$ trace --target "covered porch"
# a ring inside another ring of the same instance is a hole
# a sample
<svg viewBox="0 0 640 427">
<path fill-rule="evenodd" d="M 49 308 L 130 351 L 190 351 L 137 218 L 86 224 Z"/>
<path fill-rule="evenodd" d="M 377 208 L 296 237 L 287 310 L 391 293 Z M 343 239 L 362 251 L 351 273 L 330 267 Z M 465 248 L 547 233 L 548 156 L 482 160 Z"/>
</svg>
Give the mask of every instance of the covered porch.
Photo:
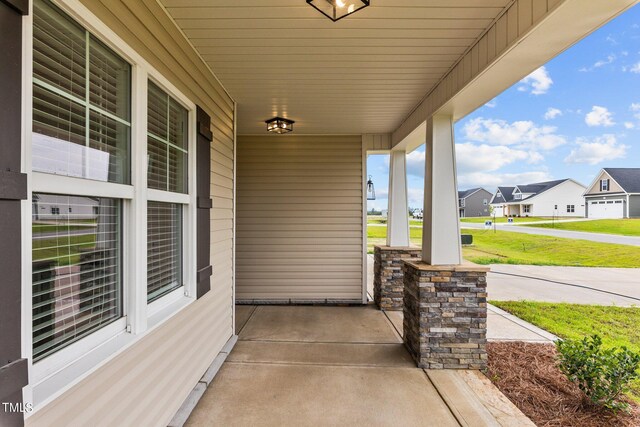
<svg viewBox="0 0 640 427">
<path fill-rule="evenodd" d="M 369 305 L 361 307 L 244 306 L 237 308 L 238 341 L 215 377 L 186 421 L 186 426 L 235 425 L 341 425 L 528 426 L 534 425 L 478 371 L 460 370 L 417 370 L 409 353 L 403 345 L 401 317 L 382 312 Z M 171 425 L 180 425 L 189 413 L 185 410 Z"/>
<path fill-rule="evenodd" d="M 0 263 L 6 279 L 0 287 L 0 395 L 20 410 L 1 414 L 0 424 L 13 426 L 86 425 L 157 426 L 178 425 L 187 418 L 182 409 L 202 399 L 188 422 L 193 425 L 262 423 L 339 424 L 528 425 L 478 373 L 486 364 L 486 269 L 464 263 L 461 250 L 453 124 L 639 0 L 376 0 L 354 15 L 334 23 L 302 0 L 0 0 L 1 55 L 5 64 L 0 81 L 1 204 L 6 213 L 2 225 L 5 251 Z M 386 246 L 376 248 L 375 283 L 378 311 L 367 298 L 366 158 L 371 153 L 390 153 L 388 232 Z M 424 143 L 426 149 L 422 248 L 410 248 L 407 195 L 407 154 Z M 264 121 L 279 118 L 294 130 L 285 136 Z M 49 199 L 48 224 L 37 224 L 44 200 Z M 86 209 L 85 231 L 68 220 Z M 104 208 L 94 208 L 85 201 L 99 198 Z M 392 310 L 403 311 L 400 326 Z"/>
</svg>

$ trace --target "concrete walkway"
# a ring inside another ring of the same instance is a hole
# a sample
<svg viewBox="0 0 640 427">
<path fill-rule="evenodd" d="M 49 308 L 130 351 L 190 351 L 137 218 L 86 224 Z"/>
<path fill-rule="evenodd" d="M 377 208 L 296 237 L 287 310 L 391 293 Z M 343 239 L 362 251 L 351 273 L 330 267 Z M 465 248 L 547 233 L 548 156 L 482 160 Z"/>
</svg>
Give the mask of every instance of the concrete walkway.
<svg viewBox="0 0 640 427">
<path fill-rule="evenodd" d="M 583 232 L 533 227 L 522 226 L 503 224 L 496 224 L 496 229 L 502 231 L 557 237 L 563 238 L 587 240 L 597 242 L 605 243 L 622 244 L 634 246 L 640 246 L 640 237 L 636 236 L 627 236 L 608 234 Z M 461 229 L 484 229 L 484 224 L 468 223 L 461 223 Z"/>
<path fill-rule="evenodd" d="M 416 368 L 392 322 L 380 311 L 370 305 L 358 307 L 298 306 L 237 306 L 237 323 L 240 330 L 238 342 L 187 421 L 188 426 L 344 426 L 356 425 L 381 426 L 534 426 L 531 422 L 516 408 L 478 371 L 427 371 Z"/>
<path fill-rule="evenodd" d="M 628 306 L 640 306 L 640 268 L 633 269 L 611 268 L 569 267 L 514 265 L 491 265 L 491 271 L 488 276 L 488 295 L 491 300 L 508 300 L 512 301 L 525 300 L 548 302 Z"/>
</svg>

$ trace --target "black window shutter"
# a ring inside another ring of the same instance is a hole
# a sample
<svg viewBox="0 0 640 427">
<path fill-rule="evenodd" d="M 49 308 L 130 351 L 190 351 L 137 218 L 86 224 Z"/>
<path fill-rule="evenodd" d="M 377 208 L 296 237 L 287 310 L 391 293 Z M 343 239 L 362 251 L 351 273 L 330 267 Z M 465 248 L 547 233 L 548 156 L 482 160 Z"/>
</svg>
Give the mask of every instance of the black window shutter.
<svg viewBox="0 0 640 427">
<path fill-rule="evenodd" d="M 212 200 L 210 196 L 210 156 L 211 144 L 213 136 L 211 130 L 211 121 L 210 117 L 203 109 L 197 106 L 197 136 L 196 159 L 196 173 L 197 177 L 196 181 L 197 203 L 197 298 L 200 298 L 210 290 L 210 282 L 213 271 L 210 261 L 210 211 L 212 207 Z"/>
<path fill-rule="evenodd" d="M 20 201 L 27 198 L 26 183 L 26 175 L 21 173 L 21 138 L 22 20 L 22 15 L 27 13 L 28 4 L 27 0 L 0 0 L 0 26 L 2 33 L 0 40 L 0 101 L 0 171 L 0 237 L 2 241 L 0 248 L 0 270 L 2 274 L 0 285 L 0 403 L 22 404 L 22 389 L 27 383 L 27 360 L 21 358 L 21 216 Z M 0 426 L 24 426 L 23 414 L 19 411 L 5 411 L 3 405 L 0 409 Z"/>
</svg>

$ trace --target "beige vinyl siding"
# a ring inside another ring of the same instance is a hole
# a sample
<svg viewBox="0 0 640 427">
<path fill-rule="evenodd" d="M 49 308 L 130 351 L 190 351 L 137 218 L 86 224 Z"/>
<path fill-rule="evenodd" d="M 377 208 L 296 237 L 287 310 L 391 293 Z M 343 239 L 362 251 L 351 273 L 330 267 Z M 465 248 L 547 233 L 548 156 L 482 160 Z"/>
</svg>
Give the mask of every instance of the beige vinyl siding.
<svg viewBox="0 0 640 427">
<path fill-rule="evenodd" d="M 606 171 L 602 171 L 590 189 L 585 194 L 601 194 L 600 187 L 600 181 L 604 179 L 609 179 L 609 188 L 608 193 L 623 193 L 625 192 L 610 176 Z"/>
<path fill-rule="evenodd" d="M 362 300 L 363 284 L 363 195 L 362 138 L 358 136 L 238 136 L 237 209 L 237 270 L 236 297 L 238 301 L 256 300 L 287 301 Z"/>
<path fill-rule="evenodd" d="M 28 418 L 27 426 L 165 426 L 233 333 L 233 248 L 234 112 L 233 101 L 202 62 L 155 0 L 129 2 L 113 0 L 98 1 L 82 0 L 86 6 L 189 98 L 210 113 L 214 140 L 211 149 L 211 193 L 214 207 L 211 214 L 211 262 L 214 270 L 210 292 L 143 337 L 137 342 Z"/>
</svg>

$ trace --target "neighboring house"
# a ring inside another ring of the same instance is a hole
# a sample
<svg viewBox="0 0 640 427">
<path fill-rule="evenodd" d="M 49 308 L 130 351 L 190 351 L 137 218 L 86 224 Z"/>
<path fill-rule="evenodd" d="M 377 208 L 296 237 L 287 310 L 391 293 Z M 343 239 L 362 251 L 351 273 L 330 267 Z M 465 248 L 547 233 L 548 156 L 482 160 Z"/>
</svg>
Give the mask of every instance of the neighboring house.
<svg viewBox="0 0 640 427">
<path fill-rule="evenodd" d="M 584 194 L 586 209 L 586 216 L 589 218 L 636 218 L 640 217 L 640 168 L 603 168 Z"/>
<path fill-rule="evenodd" d="M 512 186 L 499 187 L 490 202 L 496 216 L 517 216 L 566 217 L 584 217 L 585 213 L 584 202 L 582 195 L 586 189 L 583 185 L 571 179 L 560 180 Z"/>
<path fill-rule="evenodd" d="M 482 188 L 475 188 L 463 191 L 458 191 L 459 216 L 462 218 L 467 217 L 474 217 L 489 216 L 489 203 L 492 197 L 492 193 Z"/>
</svg>

